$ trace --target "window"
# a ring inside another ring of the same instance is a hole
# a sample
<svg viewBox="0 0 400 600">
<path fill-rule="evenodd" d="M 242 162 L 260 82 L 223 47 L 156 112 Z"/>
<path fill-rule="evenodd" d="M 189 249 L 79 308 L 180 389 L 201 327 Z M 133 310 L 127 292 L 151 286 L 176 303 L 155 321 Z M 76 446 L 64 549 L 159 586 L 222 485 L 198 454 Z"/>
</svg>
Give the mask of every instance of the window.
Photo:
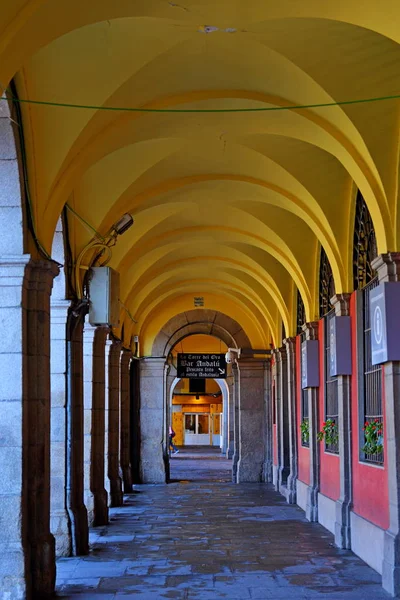
<svg viewBox="0 0 400 600">
<path fill-rule="evenodd" d="M 297 334 L 301 334 L 302 332 L 302 327 L 304 323 L 306 323 L 305 307 L 300 293 L 298 289 L 297 291 Z"/>
<path fill-rule="evenodd" d="M 363 431 L 364 423 L 376 420 L 381 424 L 383 420 L 382 397 L 382 366 L 372 366 L 371 345 L 371 330 L 369 314 L 370 306 L 370 293 L 379 283 L 376 274 L 372 268 L 372 261 L 377 255 L 377 244 L 372 219 L 367 206 L 360 192 L 358 190 L 356 205 L 353 257 L 354 288 L 360 290 L 357 303 L 357 310 L 358 318 L 357 323 L 359 372 L 358 379 L 360 460 L 382 465 L 384 459 L 383 452 L 378 454 L 369 454 L 364 452 L 365 437 Z"/>
<path fill-rule="evenodd" d="M 378 454 L 368 454 L 363 451 L 364 441 L 364 437 L 362 428 L 365 422 L 377 420 L 381 423 L 383 422 L 382 397 L 382 369 L 381 365 L 372 365 L 371 346 L 371 330 L 369 310 L 370 302 L 370 291 L 379 284 L 377 276 L 372 281 L 363 288 L 362 293 L 363 322 L 362 327 L 362 355 L 363 361 L 362 384 L 359 388 L 359 396 L 361 401 L 359 406 L 360 412 L 360 459 L 377 464 L 382 464 L 384 460 L 383 452 Z"/>
<path fill-rule="evenodd" d="M 302 426 L 306 425 L 306 430 L 308 430 L 309 422 L 309 416 L 308 393 L 308 389 L 301 389 L 301 422 Z M 302 431 L 301 438 L 301 445 L 304 447 L 309 447 L 309 434 L 305 436 Z M 300 339 L 302 343 L 306 338 L 305 332 L 302 332 Z M 302 374 L 300 371 L 300 379 L 302 379 Z"/>
<path fill-rule="evenodd" d="M 324 405 L 325 411 L 324 420 L 332 419 L 338 427 L 338 377 L 330 375 L 330 321 L 335 315 L 334 309 L 325 316 L 325 350 L 324 354 L 325 382 L 325 400 Z M 338 443 L 327 444 L 325 441 L 325 451 L 332 453 L 339 453 Z"/>
<path fill-rule="evenodd" d="M 333 274 L 329 260 L 323 247 L 321 245 L 320 258 L 319 289 L 320 311 L 320 318 L 325 315 L 331 310 L 332 306 L 330 302 L 331 298 L 335 295 L 335 288 Z"/>
</svg>

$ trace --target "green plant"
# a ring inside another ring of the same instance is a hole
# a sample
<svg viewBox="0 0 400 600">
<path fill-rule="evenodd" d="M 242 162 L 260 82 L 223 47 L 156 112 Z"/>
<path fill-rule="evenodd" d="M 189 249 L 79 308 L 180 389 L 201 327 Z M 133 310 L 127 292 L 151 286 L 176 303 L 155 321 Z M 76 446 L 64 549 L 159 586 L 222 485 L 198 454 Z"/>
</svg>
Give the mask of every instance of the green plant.
<svg viewBox="0 0 400 600">
<path fill-rule="evenodd" d="M 332 419 L 327 419 L 326 422 L 323 422 L 322 429 L 317 435 L 318 442 L 324 440 L 327 445 L 336 445 L 338 441 L 338 428 L 336 422 Z"/>
<path fill-rule="evenodd" d="M 309 428 L 309 420 L 305 418 L 300 425 L 301 436 L 301 440 L 303 444 L 308 444 L 309 442 L 309 433 L 310 435 Z"/>
<path fill-rule="evenodd" d="M 383 452 L 383 423 L 376 419 L 370 422 L 366 421 L 363 428 L 365 439 L 365 443 L 362 450 L 367 454 L 379 454 Z"/>
</svg>

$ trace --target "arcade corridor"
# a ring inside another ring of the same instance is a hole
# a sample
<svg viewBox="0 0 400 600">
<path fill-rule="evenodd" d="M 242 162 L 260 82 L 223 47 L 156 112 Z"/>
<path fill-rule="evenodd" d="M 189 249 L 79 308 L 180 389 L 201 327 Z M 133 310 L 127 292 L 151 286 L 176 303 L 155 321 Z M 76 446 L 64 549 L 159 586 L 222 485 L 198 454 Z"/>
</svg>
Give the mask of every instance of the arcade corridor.
<svg viewBox="0 0 400 600">
<path fill-rule="evenodd" d="M 174 458 L 170 467 L 173 479 L 190 474 L 191 481 L 174 482 L 168 485 L 137 486 L 138 493 L 128 496 L 124 506 L 111 511 L 111 524 L 91 533 L 92 553 L 86 557 L 59 560 L 57 567 L 58 596 L 64 600 L 165 600 L 273 600 L 328 598 L 332 600 L 385 600 L 390 596 L 382 590 L 379 576 L 349 551 L 339 550 L 333 546 L 333 536 L 317 524 L 309 524 L 298 507 L 288 505 L 282 497 L 265 484 L 245 484 L 238 486 L 226 481 L 231 462 L 217 456 L 214 451 L 185 450 Z"/>
</svg>

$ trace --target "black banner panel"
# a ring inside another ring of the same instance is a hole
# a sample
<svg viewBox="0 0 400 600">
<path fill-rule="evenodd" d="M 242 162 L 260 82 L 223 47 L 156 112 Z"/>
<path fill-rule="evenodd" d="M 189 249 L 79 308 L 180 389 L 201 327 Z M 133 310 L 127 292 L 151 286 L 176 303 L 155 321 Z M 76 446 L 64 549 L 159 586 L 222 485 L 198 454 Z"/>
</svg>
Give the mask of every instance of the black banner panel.
<svg viewBox="0 0 400 600">
<path fill-rule="evenodd" d="M 177 355 L 177 377 L 182 378 L 191 378 L 195 379 L 200 378 L 211 378 L 215 379 L 220 378 L 226 378 L 226 365 L 225 354 L 181 354 L 183 353 Z"/>
</svg>

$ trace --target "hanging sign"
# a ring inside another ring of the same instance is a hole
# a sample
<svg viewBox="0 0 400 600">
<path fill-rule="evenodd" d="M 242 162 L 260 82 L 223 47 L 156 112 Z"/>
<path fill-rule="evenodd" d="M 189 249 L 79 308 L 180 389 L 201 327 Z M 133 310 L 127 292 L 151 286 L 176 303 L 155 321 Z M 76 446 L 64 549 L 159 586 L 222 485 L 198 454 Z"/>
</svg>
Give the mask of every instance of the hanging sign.
<svg viewBox="0 0 400 600">
<path fill-rule="evenodd" d="M 302 389 L 305 389 L 309 387 L 319 387 L 319 355 L 318 357 L 319 345 L 318 340 L 307 340 L 302 342 L 301 349 L 301 365 L 302 385 Z"/>
<path fill-rule="evenodd" d="M 193 354 L 179 353 L 177 359 L 177 378 L 211 378 L 215 379 L 220 378 L 226 378 L 226 365 L 225 354 Z"/>
<path fill-rule="evenodd" d="M 371 354 L 372 364 L 376 365 L 391 361 L 400 361 L 400 283 L 396 282 L 385 282 L 370 291 L 370 312 L 371 334 Z"/>
<path fill-rule="evenodd" d="M 349 316 L 335 316 L 330 318 L 329 323 L 329 370 L 330 376 L 345 375 L 351 375 L 352 371 L 351 358 L 351 325 Z"/>
</svg>

